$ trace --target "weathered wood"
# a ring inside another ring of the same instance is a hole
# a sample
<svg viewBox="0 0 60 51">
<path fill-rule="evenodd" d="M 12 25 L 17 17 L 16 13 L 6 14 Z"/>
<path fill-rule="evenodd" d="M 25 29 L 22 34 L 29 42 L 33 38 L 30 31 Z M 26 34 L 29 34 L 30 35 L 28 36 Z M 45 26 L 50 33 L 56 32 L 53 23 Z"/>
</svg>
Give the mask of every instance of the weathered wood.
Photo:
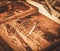
<svg viewBox="0 0 60 51">
<path fill-rule="evenodd" d="M 0 51 L 14 51 L 7 43 L 0 35 Z"/>
<path fill-rule="evenodd" d="M 2 17 L 5 19 L 3 20 L 8 20 L 6 21 L 5 22 L 0 24 L 0 35 L 7 43 L 13 50 L 14 48 L 14 51 L 39 51 L 46 48 L 51 45 L 55 43 L 55 42 L 59 40 L 57 39 L 60 39 L 60 33 L 59 35 L 60 31 L 57 30 L 60 30 L 60 24 L 58 24 L 55 22 L 49 19 L 43 15 L 37 12 L 37 11 L 34 6 L 32 7 L 30 6 L 31 5 L 25 2 L 22 3 L 28 4 L 26 5 L 30 7 L 31 10 L 26 11 L 25 13 L 23 12 L 23 15 L 19 13 L 14 12 L 17 14 L 12 16 L 15 17 L 16 17 L 16 19 L 14 18 L 13 20 L 11 16 L 11 20 L 9 17 L 9 19 L 4 18 L 4 16 L 2 12 L 2 16 L 3 15 Z M 31 33 L 29 35 L 29 32 L 33 32 Z M 22 12 L 22 11 L 18 11 L 21 12 Z"/>
<path fill-rule="evenodd" d="M 13 34 L 9 36 L 7 32 L 6 27 L 5 28 L 3 24 L 1 27 L 0 25 L 0 28 L 3 28 L 1 29 L 0 30 L 1 30 L 0 35 L 9 45 L 10 46 L 16 51 L 23 51 L 24 50 L 25 51 L 25 49 L 22 45 L 20 41 L 18 40 L 16 36 L 13 35 Z M 10 32 L 10 34 L 11 34 L 11 33 Z"/>
<path fill-rule="evenodd" d="M 5 22 L 5 24 L 4 23 L 2 25 L 4 25 L 4 26 L 1 26 L 4 29 L 3 27 L 5 27 L 5 30 L 4 31 L 7 32 L 5 36 L 8 34 L 8 36 L 7 37 L 11 37 L 9 39 L 12 39 L 11 43 L 10 41 L 8 41 L 8 44 L 13 47 L 12 48 L 16 50 L 17 49 L 17 47 L 23 48 L 22 49 L 27 50 L 28 47 L 30 50 L 37 51 L 38 50 L 44 49 L 44 45 L 46 49 L 49 46 L 52 44 L 51 42 L 44 38 L 45 36 L 44 35 L 48 31 L 48 32 L 52 32 L 54 35 L 58 35 L 57 28 L 59 28 L 59 24 L 58 24 L 55 22 L 45 17 L 45 16 L 39 13 L 37 14 L 38 13 L 31 15 L 31 17 L 29 16 L 23 19 L 23 18 L 20 20 L 20 18 L 14 19 L 15 20 L 7 21 L 7 22 Z M 34 25 L 36 22 L 38 22 L 33 32 L 31 34 L 31 35 L 29 34 L 30 31 L 29 30 L 31 30 L 31 29 Z M 33 24 L 30 26 L 31 23 L 30 24 L 25 24 L 25 25 L 23 25 L 24 23 L 29 23 L 29 22 L 32 21 L 34 24 Z M 5 40 L 7 39 L 8 40 L 8 38 L 4 38 L 4 36 L 1 35 Z M 24 27 L 24 26 L 30 26 L 30 28 Z M 28 20 L 31 20 L 27 22 L 24 22 L 24 21 L 27 21 L 27 18 Z M 16 40 L 16 42 L 13 40 L 13 37 Z M 21 22 L 17 22 L 19 19 Z M 12 42 L 12 41 L 14 41 L 15 43 Z M 14 44 L 17 43 L 18 45 Z M 5 33 L 2 32 L 3 34 Z M 28 17 L 30 17 L 29 19 Z M 10 45 L 12 43 L 12 45 Z M 21 44 L 23 44 L 22 46 Z M 15 45 L 16 47 L 14 47 Z M 48 22 L 46 23 L 46 22 Z M 33 26 L 31 27 L 31 26 Z M 21 29 L 23 29 L 21 30 Z M 28 30 L 26 31 L 26 30 Z M 28 33 L 27 32 L 28 31 Z M 24 33 L 24 32 L 26 32 Z M 56 42 L 54 41 L 54 42 Z M 44 43 L 42 44 L 42 43 Z M 24 22 L 24 23 L 23 23 Z M 43 23 L 44 23 L 44 24 Z M 54 27 L 53 27 L 54 26 Z M 2 31 L 3 31 L 3 30 Z M 18 43 L 19 43 L 19 44 Z M 48 44 L 48 45 L 47 44 Z M 13 46 L 12 45 L 13 45 Z"/>
<path fill-rule="evenodd" d="M 47 1 L 49 0 L 45 0 L 46 4 L 50 10 L 52 14 L 53 14 L 57 17 L 59 17 L 60 15 L 60 13 L 53 9 L 49 2 Z"/>
<path fill-rule="evenodd" d="M 11 19 L 18 18 L 18 17 L 23 18 L 29 15 L 30 15 L 37 12 L 37 8 L 32 6 L 26 2 L 17 2 L 17 3 L 13 3 L 14 4 L 10 3 L 8 4 L 8 6 L 5 7 L 8 7 L 8 9 L 5 10 L 4 12 L 2 11 L 3 13 L 0 13 L 0 16 L 1 18 L 0 18 L 0 23 L 7 21 L 7 20 L 11 20 Z M 13 10 L 12 10 L 12 7 L 13 7 Z M 20 6 L 19 6 L 20 3 Z M 10 7 L 10 10 L 9 10 Z M 14 6 L 14 5 L 16 5 Z M 15 10 L 13 11 L 13 10 Z M 4 7 L 3 8 L 4 8 Z"/>
</svg>

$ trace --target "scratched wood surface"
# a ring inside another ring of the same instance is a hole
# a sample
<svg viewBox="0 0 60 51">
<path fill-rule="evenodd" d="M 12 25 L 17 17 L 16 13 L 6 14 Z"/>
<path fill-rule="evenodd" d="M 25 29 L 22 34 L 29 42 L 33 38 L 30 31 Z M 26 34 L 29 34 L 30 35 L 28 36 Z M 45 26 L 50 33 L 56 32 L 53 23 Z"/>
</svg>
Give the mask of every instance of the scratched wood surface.
<svg viewBox="0 0 60 51">
<path fill-rule="evenodd" d="M 35 13 L 35 14 L 28 16 L 24 18 L 18 18 L 8 21 L 4 23 L 1 23 L 0 26 L 0 36 L 7 42 L 10 47 L 14 49 L 14 51 L 30 51 L 28 50 L 33 51 L 39 51 L 43 49 L 48 47 L 49 46 L 53 44 L 60 39 L 59 37 L 60 35 L 59 36 L 60 32 L 59 34 L 60 30 L 60 25 L 53 21 L 47 18 L 43 15 L 39 13 Z M 31 33 L 29 35 L 29 33 L 32 29 L 34 27 L 35 25 L 35 27 Z M 51 37 L 50 35 L 51 33 Z"/>
<path fill-rule="evenodd" d="M 60 40 L 60 24 L 58 24 L 55 22 L 49 19 L 45 16 L 39 13 L 38 14 L 37 8 L 25 2 L 20 2 L 12 4 L 14 5 L 14 11 L 12 6 L 11 3 L 9 3 L 8 8 L 10 8 L 6 11 L 5 9 L 5 12 L 3 8 L 4 13 L 3 11 L 0 15 L 0 51 L 41 51 L 46 48 L 47 48 L 55 43 Z"/>
<path fill-rule="evenodd" d="M 20 17 L 21 18 L 23 18 L 27 16 L 37 12 L 37 8 L 31 5 L 26 2 L 22 2 L 24 1 L 20 2 L 16 1 L 18 2 L 12 2 L 14 3 L 11 2 L 2 6 L 1 8 L 0 6 L 0 23 L 4 22 L 8 20 L 9 20 Z"/>
</svg>

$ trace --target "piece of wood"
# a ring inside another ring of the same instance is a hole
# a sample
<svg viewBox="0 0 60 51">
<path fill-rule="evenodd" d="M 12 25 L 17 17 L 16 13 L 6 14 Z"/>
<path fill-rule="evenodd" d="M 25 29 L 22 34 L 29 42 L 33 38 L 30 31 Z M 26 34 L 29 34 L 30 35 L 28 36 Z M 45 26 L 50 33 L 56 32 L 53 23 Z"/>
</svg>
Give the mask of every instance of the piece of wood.
<svg viewBox="0 0 60 51">
<path fill-rule="evenodd" d="M 59 17 L 60 15 L 60 13 L 54 10 L 50 4 L 49 4 L 48 0 L 45 0 L 45 1 L 51 12 L 53 14 L 57 17 Z"/>
<path fill-rule="evenodd" d="M 17 2 L 17 3 L 14 3 L 12 4 L 12 3 L 9 3 L 8 6 L 5 7 L 8 7 L 8 9 L 7 9 L 4 12 L 0 14 L 0 16 L 1 18 L 0 19 L 2 19 L 2 20 L 0 20 L 0 23 L 7 21 L 7 20 L 11 20 L 20 17 L 20 18 L 23 18 L 27 16 L 37 12 L 37 8 L 29 4 L 27 2 L 24 2 L 22 1 L 22 2 Z M 13 10 L 11 10 L 13 5 Z M 19 12 L 17 12 L 15 10 L 18 10 Z M 11 9 L 9 10 L 10 7 L 11 7 Z M 1 7 L 4 8 L 4 7 Z M 21 4 L 19 5 L 19 4 Z M 14 5 L 15 5 L 15 6 Z M 14 11 L 13 11 L 14 10 Z M 21 11 L 20 10 L 21 10 Z M 20 13 L 19 13 L 20 12 Z M 3 16 L 2 16 L 3 15 Z"/>
</svg>

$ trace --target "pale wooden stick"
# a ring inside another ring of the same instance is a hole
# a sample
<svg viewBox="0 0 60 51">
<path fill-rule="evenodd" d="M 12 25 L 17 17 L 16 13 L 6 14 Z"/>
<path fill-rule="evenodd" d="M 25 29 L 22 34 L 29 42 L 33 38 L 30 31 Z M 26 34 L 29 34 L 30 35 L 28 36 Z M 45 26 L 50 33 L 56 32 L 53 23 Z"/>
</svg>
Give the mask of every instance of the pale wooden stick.
<svg viewBox="0 0 60 51">
<path fill-rule="evenodd" d="M 60 15 L 60 13 L 59 13 L 53 9 L 51 5 L 49 4 L 48 0 L 45 0 L 45 1 L 47 5 L 51 11 L 51 13 L 55 15 L 57 17 L 59 17 Z"/>
</svg>

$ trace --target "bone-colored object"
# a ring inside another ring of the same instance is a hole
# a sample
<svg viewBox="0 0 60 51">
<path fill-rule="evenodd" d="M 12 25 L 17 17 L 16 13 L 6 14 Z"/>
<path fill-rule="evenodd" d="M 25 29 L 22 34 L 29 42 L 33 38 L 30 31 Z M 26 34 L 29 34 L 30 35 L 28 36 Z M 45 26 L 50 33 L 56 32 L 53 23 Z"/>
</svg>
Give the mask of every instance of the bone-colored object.
<svg viewBox="0 0 60 51">
<path fill-rule="evenodd" d="M 32 33 L 36 26 L 37 25 L 34 25 L 29 33 L 30 35 Z"/>
<path fill-rule="evenodd" d="M 45 0 L 45 1 L 51 12 L 53 14 L 57 17 L 59 17 L 60 15 L 60 13 L 59 13 L 53 9 L 51 5 L 49 4 L 48 0 Z"/>
<path fill-rule="evenodd" d="M 56 17 L 53 13 L 52 15 L 46 10 L 42 4 L 36 2 L 31 0 L 27 0 L 27 2 L 31 4 L 32 5 L 33 5 L 38 8 L 39 8 L 39 13 L 43 14 L 44 15 L 48 18 L 57 23 L 60 24 L 60 19 L 59 21 L 58 17 Z"/>
</svg>

